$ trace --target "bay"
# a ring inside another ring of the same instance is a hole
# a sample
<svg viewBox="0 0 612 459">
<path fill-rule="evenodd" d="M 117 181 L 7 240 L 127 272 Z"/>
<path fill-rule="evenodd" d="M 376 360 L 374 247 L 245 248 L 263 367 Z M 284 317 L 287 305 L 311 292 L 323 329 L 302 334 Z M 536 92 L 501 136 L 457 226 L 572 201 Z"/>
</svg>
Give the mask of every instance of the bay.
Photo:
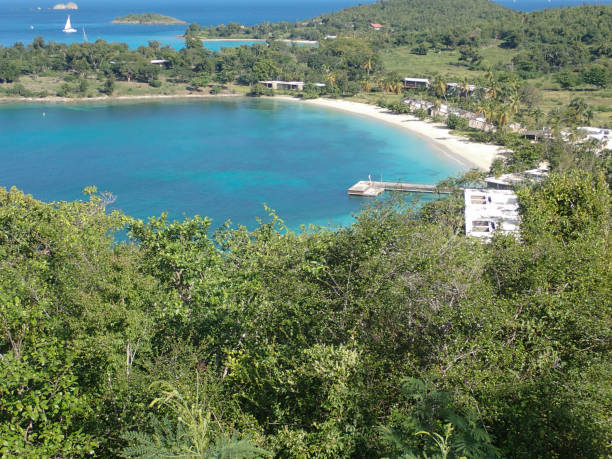
<svg viewBox="0 0 612 459">
<path fill-rule="evenodd" d="M 45 201 L 81 199 L 83 187 L 93 185 L 116 196 L 115 207 L 135 217 L 144 218 L 167 211 L 174 218 L 197 214 L 212 217 L 218 225 L 229 219 L 238 224 L 256 225 L 256 217 L 265 217 L 264 203 L 274 209 L 293 229 L 302 224 L 346 224 L 370 199 L 348 197 L 346 189 L 357 181 L 369 178 L 431 184 L 464 170 L 464 166 L 421 139 L 393 126 L 341 112 L 288 101 L 264 99 L 233 98 L 213 100 L 75 105 L 30 105 L 0 106 L 0 162 L 0 186 L 15 186 Z"/>
</svg>

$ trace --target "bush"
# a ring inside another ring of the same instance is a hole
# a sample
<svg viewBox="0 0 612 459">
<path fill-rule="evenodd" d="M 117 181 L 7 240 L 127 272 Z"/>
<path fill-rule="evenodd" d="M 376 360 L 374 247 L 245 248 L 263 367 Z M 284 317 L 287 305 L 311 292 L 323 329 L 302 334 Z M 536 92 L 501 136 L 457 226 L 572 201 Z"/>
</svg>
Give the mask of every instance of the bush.
<svg viewBox="0 0 612 459">
<path fill-rule="evenodd" d="M 456 130 L 466 130 L 468 127 L 468 120 L 460 116 L 453 114 L 449 114 L 448 119 L 447 117 L 446 124 L 449 129 Z"/>
<path fill-rule="evenodd" d="M 6 89 L 6 94 L 10 96 L 32 97 L 36 94 L 31 91 L 27 90 L 22 84 L 16 84 Z"/>
<path fill-rule="evenodd" d="M 422 109 L 418 109 L 414 111 L 414 115 L 418 118 L 423 119 L 427 118 L 428 115 L 426 110 Z"/>
<path fill-rule="evenodd" d="M 222 91 L 222 87 L 218 85 L 214 85 L 210 90 L 210 94 L 215 95 L 221 92 Z"/>
<path fill-rule="evenodd" d="M 152 80 L 151 81 L 149 84 L 151 87 L 156 88 L 160 88 L 162 86 L 162 82 L 160 80 L 156 79 Z"/>
<path fill-rule="evenodd" d="M 257 83 L 251 87 L 251 91 L 246 95 L 256 97 L 263 96 L 269 96 L 274 95 L 274 91 L 259 83 Z"/>
</svg>

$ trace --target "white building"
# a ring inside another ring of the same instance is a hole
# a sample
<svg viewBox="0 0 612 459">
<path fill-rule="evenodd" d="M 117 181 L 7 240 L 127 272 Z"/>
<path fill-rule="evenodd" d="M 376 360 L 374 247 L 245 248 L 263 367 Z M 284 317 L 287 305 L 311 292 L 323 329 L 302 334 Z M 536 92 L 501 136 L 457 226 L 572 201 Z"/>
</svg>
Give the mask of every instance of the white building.
<svg viewBox="0 0 612 459">
<path fill-rule="evenodd" d="M 413 89 L 426 88 L 428 87 L 430 82 L 429 79 L 425 78 L 405 78 L 403 79 L 404 89 Z"/>
<path fill-rule="evenodd" d="M 465 223 L 466 235 L 480 238 L 486 240 L 490 240 L 495 232 L 500 232 L 503 234 L 517 234 L 520 228 L 519 205 L 517 196 L 513 191 L 507 190 L 502 190 L 464 189 L 465 209 Z"/>
<path fill-rule="evenodd" d="M 604 149 L 612 149 L 612 130 L 594 127 L 580 127 L 579 130 L 585 132 L 587 139 L 595 139 L 602 143 Z"/>
<path fill-rule="evenodd" d="M 302 91 L 304 88 L 304 82 L 298 81 L 291 81 L 291 82 L 275 80 L 268 80 L 264 81 L 258 81 L 268 88 L 276 90 L 278 89 L 285 90 L 297 90 Z"/>
<path fill-rule="evenodd" d="M 548 163 L 542 162 L 537 169 L 532 169 L 521 172 L 504 174 L 498 177 L 492 176 L 484 178 L 488 188 L 501 189 L 507 190 L 515 188 L 519 184 L 523 182 L 534 182 L 539 181 L 548 176 Z"/>
</svg>

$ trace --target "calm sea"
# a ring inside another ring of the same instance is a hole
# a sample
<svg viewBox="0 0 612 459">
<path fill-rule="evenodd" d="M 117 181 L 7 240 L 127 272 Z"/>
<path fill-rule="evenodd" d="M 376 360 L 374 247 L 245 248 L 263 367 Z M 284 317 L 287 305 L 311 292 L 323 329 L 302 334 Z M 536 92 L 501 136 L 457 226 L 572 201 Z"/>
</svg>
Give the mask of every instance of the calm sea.
<svg viewBox="0 0 612 459">
<path fill-rule="evenodd" d="M 188 22 L 194 22 L 205 25 L 215 25 L 232 21 L 245 24 L 254 24 L 266 21 L 293 21 L 310 18 L 320 14 L 334 11 L 360 3 L 369 3 L 369 1 L 341 0 L 163 0 L 77 0 L 78 11 L 55 11 L 51 9 L 54 4 L 65 0 L 0 0 L 0 45 L 8 46 L 18 42 L 29 43 L 37 36 L 42 36 L 48 41 L 79 42 L 84 40 L 83 28 L 89 41 L 94 41 L 100 37 L 108 41 L 128 43 L 132 48 L 146 44 L 150 40 L 156 40 L 177 48 L 183 47 L 183 41 L 176 37 L 184 32 L 185 26 L 137 26 L 108 24 L 115 18 L 131 13 L 155 12 L 176 17 Z M 527 11 L 536 9 L 583 4 L 577 0 L 498 0 L 502 5 Z M 78 33 L 66 34 L 61 32 L 68 13 Z M 240 43 L 207 44 L 211 49 L 217 49 L 221 46 L 234 46 Z M 598 3 L 612 4 L 612 0 L 603 0 Z"/>
<path fill-rule="evenodd" d="M 168 211 L 172 217 L 197 214 L 210 216 L 219 224 L 230 218 L 236 223 L 253 225 L 256 217 L 265 215 L 263 202 L 273 208 L 294 228 L 301 224 L 344 223 L 370 199 L 347 197 L 347 189 L 357 181 L 367 179 L 402 180 L 414 183 L 432 183 L 466 169 L 463 165 L 446 156 L 424 141 L 386 124 L 337 111 L 283 101 L 241 98 L 237 99 L 83 105 L 46 105 L 0 106 L 0 186 L 16 186 L 42 200 L 72 200 L 81 198 L 84 186 L 93 185 L 117 195 L 116 206 L 131 215 L 142 218 Z"/>
</svg>

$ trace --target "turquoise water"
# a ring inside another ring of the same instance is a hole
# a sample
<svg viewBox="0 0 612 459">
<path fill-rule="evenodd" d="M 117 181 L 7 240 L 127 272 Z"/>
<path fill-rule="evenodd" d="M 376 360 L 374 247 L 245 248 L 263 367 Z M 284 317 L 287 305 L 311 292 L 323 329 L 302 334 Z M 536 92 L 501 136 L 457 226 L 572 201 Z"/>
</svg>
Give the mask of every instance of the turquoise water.
<svg viewBox="0 0 612 459">
<path fill-rule="evenodd" d="M 306 1 L 288 0 L 179 0 L 173 1 L 149 0 L 78 0 L 79 9 L 75 11 L 51 10 L 52 5 L 57 2 L 35 2 L 28 0 L 12 0 L 11 2 L 0 0 L 0 46 L 11 46 L 16 42 L 31 43 L 36 36 L 43 36 L 46 41 L 55 41 L 64 43 L 83 42 L 83 28 L 85 28 L 89 42 L 101 38 L 109 42 L 118 42 L 127 43 L 131 49 L 147 45 L 148 41 L 155 40 L 177 49 L 184 47 L 184 41 L 176 37 L 185 31 L 186 25 L 166 26 L 150 26 L 109 24 L 114 18 L 132 13 L 156 12 L 178 18 L 188 23 L 194 22 L 206 26 L 235 22 L 250 25 L 268 21 L 273 22 L 302 20 L 357 4 L 354 0 L 312 0 Z M 71 21 L 74 28 L 78 29 L 78 33 L 66 34 L 61 32 L 65 22 L 67 14 L 71 14 Z M 237 42 L 228 42 L 223 46 L 230 47 L 241 45 Z M 210 44 L 209 48 L 215 50 L 219 48 L 216 44 Z"/>
<path fill-rule="evenodd" d="M 274 209 L 293 229 L 302 224 L 343 224 L 370 199 L 347 197 L 348 187 L 371 174 L 373 179 L 402 180 L 419 183 L 433 183 L 463 169 L 462 165 L 438 152 L 424 141 L 390 125 L 340 112 L 287 101 L 239 98 L 235 99 L 95 105 L 60 105 L 0 106 L 0 186 L 16 186 L 42 200 L 72 200 L 82 198 L 81 191 L 85 186 L 96 185 L 100 191 L 111 191 L 117 198 L 115 205 L 130 215 L 143 218 L 167 211 L 173 217 L 197 214 L 211 216 L 218 225 L 230 218 L 236 224 L 254 225 L 257 217 L 265 216 L 263 202 Z"/>
</svg>

